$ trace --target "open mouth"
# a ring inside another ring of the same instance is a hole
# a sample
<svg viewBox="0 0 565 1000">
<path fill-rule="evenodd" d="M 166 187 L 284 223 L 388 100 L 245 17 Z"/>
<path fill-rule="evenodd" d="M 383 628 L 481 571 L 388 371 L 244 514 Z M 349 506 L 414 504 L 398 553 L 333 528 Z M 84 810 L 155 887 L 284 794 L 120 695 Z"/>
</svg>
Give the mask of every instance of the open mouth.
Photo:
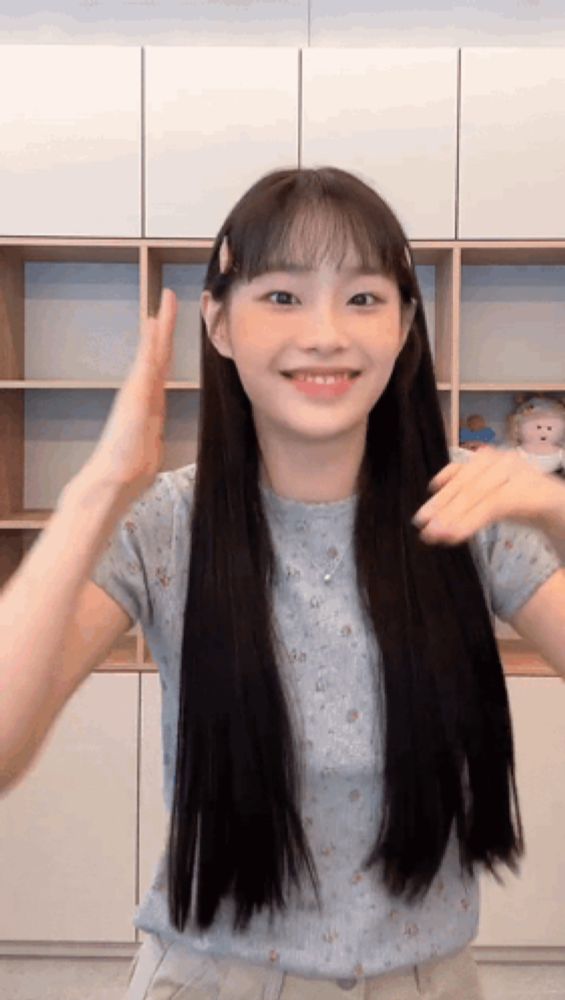
<svg viewBox="0 0 565 1000">
<path fill-rule="evenodd" d="M 335 373 L 327 375 L 303 373 L 304 372 L 292 373 L 281 372 L 282 375 L 292 381 L 306 382 L 321 385 L 333 385 L 345 381 L 351 381 L 358 376 L 361 372 L 349 372 Z"/>
<path fill-rule="evenodd" d="M 314 400 L 331 400 L 339 398 L 347 394 L 360 374 L 360 372 L 338 372 L 325 375 L 301 372 L 295 373 L 281 373 L 291 384 L 295 391 Z"/>
</svg>

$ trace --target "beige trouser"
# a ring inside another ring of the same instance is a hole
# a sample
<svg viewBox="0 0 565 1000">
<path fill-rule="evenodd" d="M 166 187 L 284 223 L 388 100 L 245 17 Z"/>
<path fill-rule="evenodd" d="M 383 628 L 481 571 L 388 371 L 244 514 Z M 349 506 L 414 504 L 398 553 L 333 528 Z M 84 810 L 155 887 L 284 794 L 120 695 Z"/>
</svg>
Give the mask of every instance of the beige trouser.
<svg viewBox="0 0 565 1000">
<path fill-rule="evenodd" d="M 399 971 L 357 980 L 338 980 L 297 977 L 272 968 L 234 961 L 228 958 L 215 958 L 188 953 L 181 947 L 165 943 L 158 935 L 149 935 L 143 942 L 132 964 L 126 1000 L 416 1000 L 423 997 L 429 1000 L 485 1000 L 481 987 L 478 968 L 469 947 L 440 959 L 414 965 Z"/>
</svg>

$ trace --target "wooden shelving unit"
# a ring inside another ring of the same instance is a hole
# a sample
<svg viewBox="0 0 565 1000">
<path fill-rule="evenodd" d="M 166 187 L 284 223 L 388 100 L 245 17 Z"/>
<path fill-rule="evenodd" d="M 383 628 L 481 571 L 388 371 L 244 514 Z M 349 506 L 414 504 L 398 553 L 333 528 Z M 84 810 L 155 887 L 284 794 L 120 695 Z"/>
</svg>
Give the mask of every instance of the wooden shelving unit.
<svg viewBox="0 0 565 1000">
<path fill-rule="evenodd" d="M 0 588 L 8 580 L 51 515 L 52 507 L 24 508 L 25 393 L 42 390 L 86 393 L 120 388 L 121 379 L 76 379 L 26 378 L 25 335 L 26 293 L 26 265 L 36 262 L 68 263 L 131 264 L 139 270 L 139 320 L 156 311 L 163 285 L 172 283 L 163 279 L 166 265 L 206 265 L 212 245 L 212 240 L 92 239 L 5 238 L 0 239 L 0 512 Z M 565 369 L 548 371 L 547 378 L 532 378 L 525 369 L 523 379 L 482 381 L 462 378 L 461 343 L 469 335 L 465 327 L 465 277 L 474 267 L 565 267 L 565 241 L 413 241 L 412 246 L 417 267 L 430 270 L 425 285 L 432 318 L 428 323 L 446 431 L 450 444 L 458 444 L 460 422 L 468 394 L 484 394 L 481 399 L 499 405 L 501 394 L 523 391 L 545 391 L 565 394 Z M 156 670 L 139 624 L 118 642 L 100 671 L 152 671 Z M 507 675 L 555 676 L 555 672 L 524 640 L 505 636 L 498 639 Z M 198 392 L 198 380 L 180 379 L 167 382 L 169 392 Z M 196 324 L 187 334 L 199 343 L 200 329 Z M 56 484 L 56 498 L 65 485 L 66 479 Z M 531 347 L 535 354 L 534 328 Z"/>
</svg>

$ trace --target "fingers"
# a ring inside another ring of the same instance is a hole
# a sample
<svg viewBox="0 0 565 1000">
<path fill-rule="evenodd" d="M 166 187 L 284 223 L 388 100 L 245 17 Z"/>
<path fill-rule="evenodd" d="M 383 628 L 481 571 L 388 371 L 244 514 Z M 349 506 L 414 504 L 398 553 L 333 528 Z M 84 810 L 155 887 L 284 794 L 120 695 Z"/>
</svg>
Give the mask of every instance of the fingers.
<svg viewBox="0 0 565 1000">
<path fill-rule="evenodd" d="M 427 544 L 438 544 L 453 545 L 461 543 L 494 520 L 492 506 L 491 497 L 483 497 L 470 508 L 459 514 L 450 511 L 429 522 L 420 532 L 420 539 Z"/>
<path fill-rule="evenodd" d="M 157 368 L 162 371 L 168 366 L 172 352 L 172 338 L 177 316 L 177 299 L 175 294 L 171 289 L 165 288 L 162 292 L 159 309 L 157 316 L 148 315 L 143 322 L 141 342 L 138 357 L 143 367 L 148 363 L 153 371 Z"/>
<path fill-rule="evenodd" d="M 158 312 L 158 317 L 162 318 L 165 310 L 169 308 L 174 294 L 171 289 L 167 288 L 163 288 L 161 293 Z"/>
<path fill-rule="evenodd" d="M 176 322 L 178 305 L 176 295 L 171 289 L 165 288 L 162 293 L 160 306 L 157 321 L 159 328 L 159 365 L 164 368 L 168 365 L 172 353 L 173 335 Z"/>
<path fill-rule="evenodd" d="M 469 464 L 447 466 L 431 481 L 430 486 L 439 491 L 417 511 L 412 520 L 413 525 L 422 528 L 421 537 L 423 541 L 442 541 L 453 544 L 463 541 L 481 528 L 503 517 L 511 517 L 523 524 L 528 522 L 536 505 L 532 494 L 538 492 L 537 482 L 532 485 L 532 470 L 530 465 L 512 451 L 503 452 L 485 447 Z"/>
<path fill-rule="evenodd" d="M 461 513 L 463 507 L 470 507 L 482 497 L 486 491 L 495 489 L 504 483 L 508 477 L 508 473 L 505 462 L 501 460 L 500 454 L 492 449 L 485 448 L 480 458 L 478 452 L 471 463 L 451 463 L 443 468 L 430 482 L 430 487 L 436 491 L 434 496 L 418 509 L 412 520 L 413 525 L 420 527 L 432 518 L 437 517 L 449 504 L 450 512 L 456 516 Z M 473 496 L 475 490 L 478 496 Z"/>
<path fill-rule="evenodd" d="M 168 332 L 172 330 L 176 319 L 177 307 L 177 299 L 175 294 L 170 288 L 164 288 L 161 295 L 161 300 L 157 320 L 161 328 Z"/>
<path fill-rule="evenodd" d="M 445 507 L 446 503 L 453 501 L 461 491 L 461 480 L 460 475 L 464 467 L 453 464 L 446 467 L 430 482 L 430 488 L 439 492 L 418 509 L 411 522 L 417 527 L 423 526 L 432 517 L 437 516 L 440 510 Z"/>
</svg>

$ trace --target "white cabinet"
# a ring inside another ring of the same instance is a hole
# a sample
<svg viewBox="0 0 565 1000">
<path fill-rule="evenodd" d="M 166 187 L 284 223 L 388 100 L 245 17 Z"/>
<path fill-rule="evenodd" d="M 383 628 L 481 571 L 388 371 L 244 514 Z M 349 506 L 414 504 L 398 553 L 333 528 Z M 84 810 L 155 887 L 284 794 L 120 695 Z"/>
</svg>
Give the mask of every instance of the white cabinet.
<svg viewBox="0 0 565 1000">
<path fill-rule="evenodd" d="M 90 675 L 62 712 L 30 772 L 2 800 L 2 822 L 0 826 L 0 940 L 7 942 L 135 942 L 134 909 L 148 890 L 169 829 L 163 794 L 160 681 L 156 673 L 144 673 L 141 678 L 141 715 L 138 719 L 139 676 L 116 673 Z M 565 760 L 565 687 L 559 678 L 509 677 L 507 683 L 515 736 L 517 780 L 526 840 L 526 853 L 519 878 L 505 868 L 499 869 L 506 884 L 500 887 L 489 874 L 481 876 L 481 912 L 476 946 L 565 947 L 565 879 L 563 865 L 563 831 L 565 827 L 565 793 L 562 777 Z M 138 730 L 140 755 L 139 813 L 137 796 Z M 139 898 L 134 892 L 139 875 Z"/>
<path fill-rule="evenodd" d="M 309 48 L 302 51 L 303 70 L 302 167 L 329 165 L 353 172 L 379 192 L 397 214 L 410 239 L 452 239 L 455 235 L 455 195 L 457 128 L 457 50 L 446 48 L 429 49 L 421 48 L 390 49 L 386 48 Z"/>
<path fill-rule="evenodd" d="M 128 237 L 141 235 L 141 50 L 134 47 L 94 45 L 3 45 L 0 54 L 0 134 L 2 138 L 2 156 L 0 160 L 0 236 L 77 236 Z"/>
<path fill-rule="evenodd" d="M 518 239 L 555 238 L 562 239 L 565 231 L 565 201 L 563 188 L 565 173 L 565 49 L 531 46 L 527 48 L 471 48 L 462 50 L 461 89 L 459 211 L 459 239 L 499 238 Z"/>
<path fill-rule="evenodd" d="M 145 50 L 145 91 L 146 237 L 213 238 L 236 201 L 266 172 L 298 165 L 298 50 L 293 48 L 148 46 Z"/>
<path fill-rule="evenodd" d="M 135 47 L 91 45 L 5 45 L 0 48 L 0 236 L 140 237 L 141 233 L 141 50 Z"/>
<path fill-rule="evenodd" d="M 163 779 L 163 756 L 161 726 L 161 716 L 162 702 L 159 675 L 155 673 L 145 673 L 142 678 L 142 699 L 140 741 L 140 794 L 139 817 L 139 885 L 140 901 L 142 901 L 151 884 L 160 855 L 166 844 L 169 818 L 164 802 Z"/>
<path fill-rule="evenodd" d="M 135 942 L 135 930 L 132 924 L 136 876 L 138 680 L 137 674 L 91 674 L 61 712 L 30 770 L 2 799 L 0 831 L 0 937 L 3 941 L 80 942 Z"/>
<path fill-rule="evenodd" d="M 511 677 L 506 679 L 514 730 L 517 785 L 522 816 L 526 849 L 518 878 L 506 867 L 498 869 L 506 885 L 500 887 L 489 873 L 481 875 L 481 912 L 478 935 L 472 945 L 525 947 L 530 946 L 565 947 L 565 862 L 564 848 L 565 814 L 565 686 L 560 678 Z"/>
</svg>

